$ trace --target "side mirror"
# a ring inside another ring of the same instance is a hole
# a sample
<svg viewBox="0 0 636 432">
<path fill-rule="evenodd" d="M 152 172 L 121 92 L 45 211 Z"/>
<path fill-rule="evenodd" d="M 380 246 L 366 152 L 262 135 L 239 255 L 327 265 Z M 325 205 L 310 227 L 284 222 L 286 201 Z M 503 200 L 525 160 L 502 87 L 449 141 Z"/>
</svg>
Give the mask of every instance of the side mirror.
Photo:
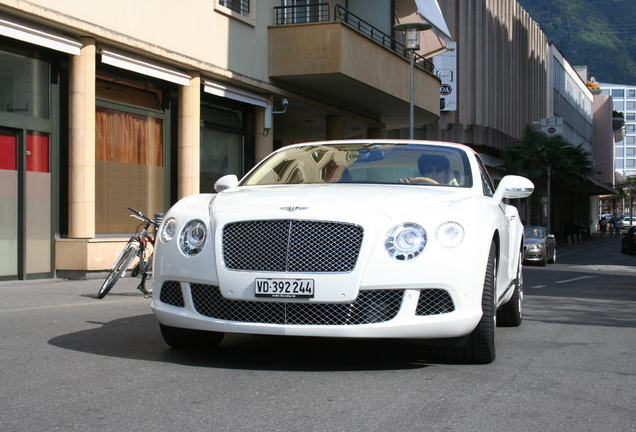
<svg viewBox="0 0 636 432">
<path fill-rule="evenodd" d="M 494 194 L 493 198 L 498 202 L 505 198 L 510 199 L 516 199 L 525 198 L 531 195 L 534 190 L 534 184 L 528 179 L 524 177 L 513 175 L 508 175 L 501 180 Z"/>
<path fill-rule="evenodd" d="M 214 187 L 217 193 L 218 193 L 224 190 L 233 188 L 238 185 L 238 179 L 236 175 L 230 174 L 232 175 L 226 175 L 222 177 L 215 183 Z"/>
</svg>

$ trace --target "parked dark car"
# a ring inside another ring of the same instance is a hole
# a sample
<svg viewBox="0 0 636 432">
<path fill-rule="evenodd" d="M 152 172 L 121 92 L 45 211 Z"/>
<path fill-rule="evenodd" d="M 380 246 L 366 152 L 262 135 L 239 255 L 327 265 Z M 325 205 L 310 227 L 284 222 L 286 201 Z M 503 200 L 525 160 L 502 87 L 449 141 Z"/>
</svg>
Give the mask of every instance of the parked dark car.
<svg viewBox="0 0 636 432">
<path fill-rule="evenodd" d="M 556 263 L 556 242 L 553 234 L 546 234 L 544 227 L 532 226 L 525 226 L 524 248 L 525 250 L 524 263 L 537 263 L 542 266 L 546 266 L 546 262 L 552 263 Z"/>
<path fill-rule="evenodd" d="M 636 252 L 636 226 L 632 226 L 623 237 L 622 240 L 622 252 L 625 253 L 632 254 Z"/>
<path fill-rule="evenodd" d="M 581 234 L 582 238 L 587 238 L 589 235 L 589 231 L 582 222 L 570 220 L 571 221 L 566 221 L 564 225 L 565 229 L 565 235 L 576 235 Z"/>
</svg>

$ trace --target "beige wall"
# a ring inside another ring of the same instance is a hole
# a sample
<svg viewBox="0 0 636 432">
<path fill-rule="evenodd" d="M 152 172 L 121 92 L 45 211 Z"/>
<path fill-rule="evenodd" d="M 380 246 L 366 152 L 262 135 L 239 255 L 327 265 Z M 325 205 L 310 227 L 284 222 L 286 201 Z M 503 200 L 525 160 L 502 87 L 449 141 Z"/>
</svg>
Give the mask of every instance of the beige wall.
<svg viewBox="0 0 636 432">
<path fill-rule="evenodd" d="M 225 8 L 216 6 L 217 0 L 191 0 L 184 2 L 169 0 L 142 1 L 112 0 L 105 2 L 82 0 L 32 0 L 28 2 L 20 0 L 0 0 L 0 4 L 15 8 L 42 18 L 51 23 L 76 29 L 76 36 L 90 36 L 102 41 L 107 40 L 113 41 L 111 48 L 127 48 L 140 49 L 179 62 L 190 62 L 191 66 L 197 66 L 214 73 L 217 67 L 268 82 L 267 69 L 267 27 L 274 22 L 273 7 L 281 2 L 274 0 L 260 0 L 251 2 L 253 13 L 249 19 L 228 19 Z M 240 53 L 229 58 L 229 52 Z"/>
</svg>

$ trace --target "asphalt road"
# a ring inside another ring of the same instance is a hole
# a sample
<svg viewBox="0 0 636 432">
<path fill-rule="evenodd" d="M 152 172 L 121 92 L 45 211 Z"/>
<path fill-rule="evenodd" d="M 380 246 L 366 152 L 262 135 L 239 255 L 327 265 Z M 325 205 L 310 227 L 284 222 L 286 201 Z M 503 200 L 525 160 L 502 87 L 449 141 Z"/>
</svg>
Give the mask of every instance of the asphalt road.
<svg viewBox="0 0 636 432">
<path fill-rule="evenodd" d="M 577 246 L 558 250 L 557 265 L 525 268 L 525 319 L 520 328 L 497 328 L 497 359 L 491 365 L 479 366 L 449 363 L 440 351 L 397 341 L 372 341 L 244 336 L 226 336 L 217 354 L 173 351 L 164 344 L 146 298 L 135 290 L 135 280 L 121 280 L 104 300 L 95 299 L 101 281 L 56 280 L 0 283 L 0 324 L 2 339 L 0 347 L 0 431 L 417 431 L 636 431 L 636 257 L 620 254 L 619 239 L 594 239 Z"/>
</svg>

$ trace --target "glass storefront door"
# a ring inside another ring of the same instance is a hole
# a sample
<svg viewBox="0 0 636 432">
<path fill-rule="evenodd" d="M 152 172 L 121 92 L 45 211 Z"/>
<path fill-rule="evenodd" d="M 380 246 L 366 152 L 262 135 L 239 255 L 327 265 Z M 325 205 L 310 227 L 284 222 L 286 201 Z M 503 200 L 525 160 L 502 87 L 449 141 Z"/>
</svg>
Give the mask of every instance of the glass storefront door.
<svg viewBox="0 0 636 432">
<path fill-rule="evenodd" d="M 18 135 L 17 131 L 0 128 L 0 184 L 3 184 L 0 188 L 0 278 L 17 278 L 18 270 L 18 181 L 17 158 Z"/>
<path fill-rule="evenodd" d="M 0 280 L 29 279 L 49 277 L 53 276 L 52 249 L 53 236 L 52 219 L 52 138 L 55 127 L 51 107 L 57 87 L 51 77 L 51 63 L 41 58 L 40 54 L 27 48 L 9 47 L 0 47 L 0 147 Z"/>
</svg>

